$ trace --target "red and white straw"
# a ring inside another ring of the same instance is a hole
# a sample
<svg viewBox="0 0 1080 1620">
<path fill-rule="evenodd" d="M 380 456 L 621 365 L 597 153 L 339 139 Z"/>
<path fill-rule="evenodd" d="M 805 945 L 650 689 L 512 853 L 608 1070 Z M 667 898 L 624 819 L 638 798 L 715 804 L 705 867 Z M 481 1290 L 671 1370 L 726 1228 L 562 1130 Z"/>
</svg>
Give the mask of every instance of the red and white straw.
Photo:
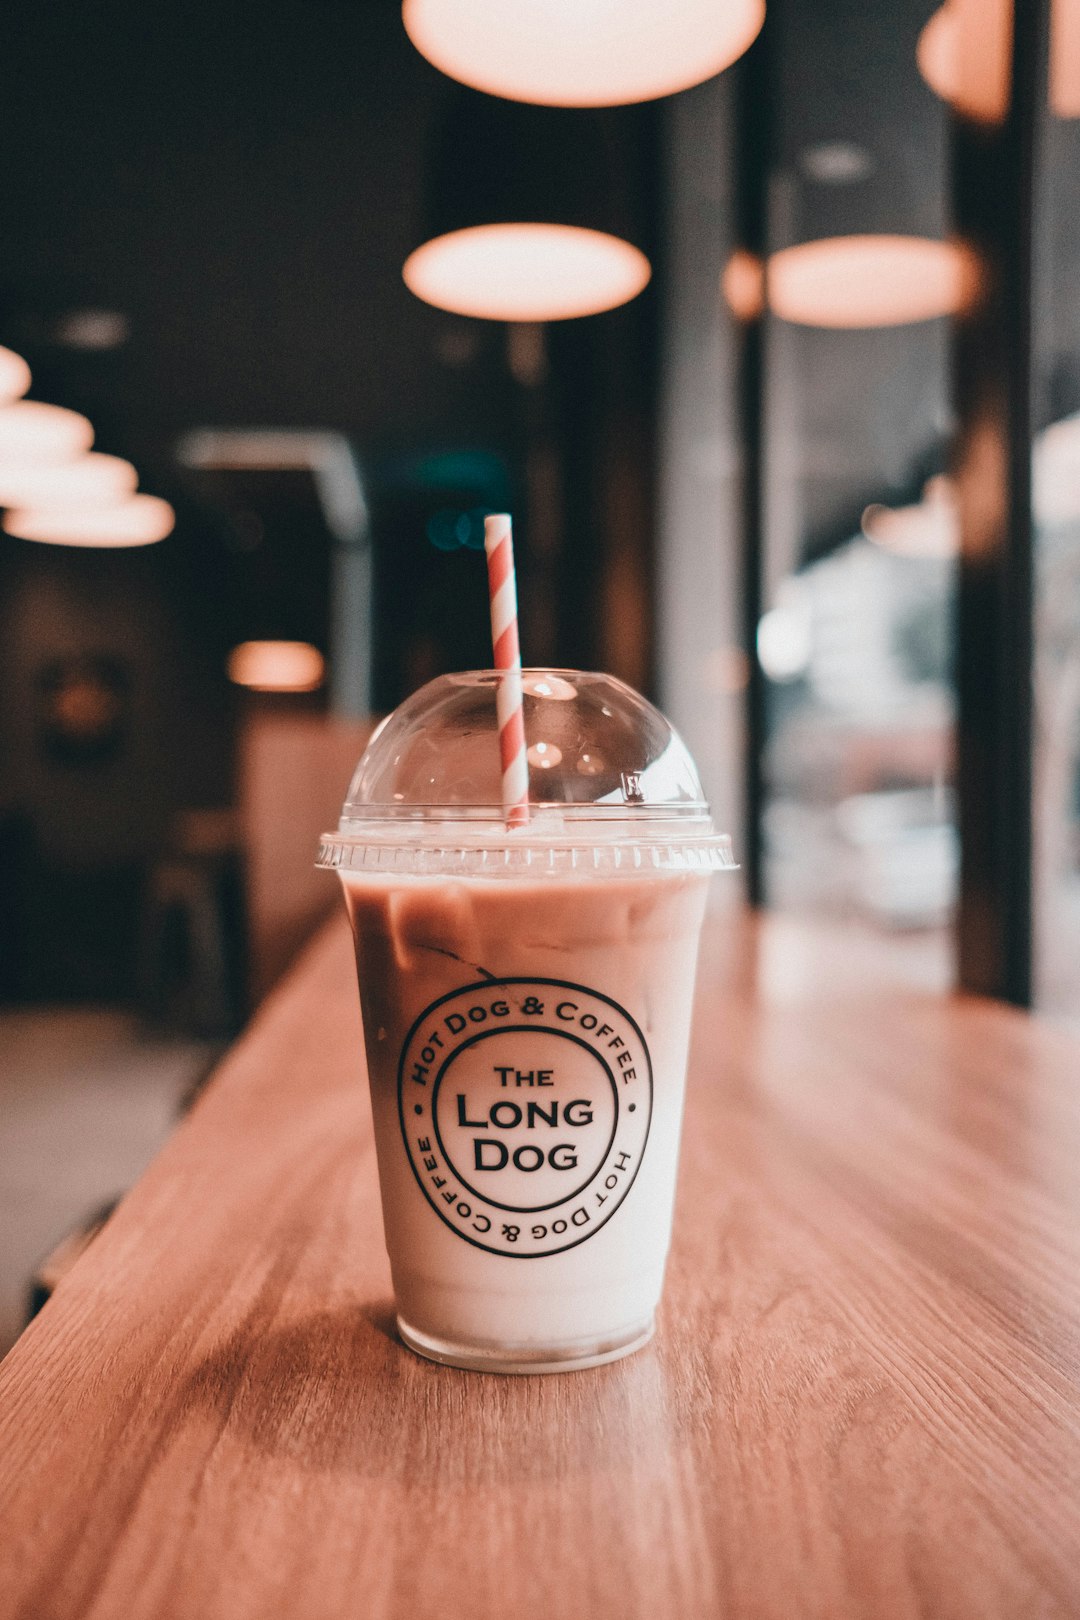
<svg viewBox="0 0 1080 1620">
<path fill-rule="evenodd" d="M 515 573 L 510 515 L 494 514 L 485 517 L 485 549 L 487 558 L 494 666 L 501 676 L 497 685 L 496 700 L 502 775 L 502 799 L 505 818 L 509 827 L 525 825 L 529 821 L 528 770 L 523 715 L 523 703 Z"/>
</svg>

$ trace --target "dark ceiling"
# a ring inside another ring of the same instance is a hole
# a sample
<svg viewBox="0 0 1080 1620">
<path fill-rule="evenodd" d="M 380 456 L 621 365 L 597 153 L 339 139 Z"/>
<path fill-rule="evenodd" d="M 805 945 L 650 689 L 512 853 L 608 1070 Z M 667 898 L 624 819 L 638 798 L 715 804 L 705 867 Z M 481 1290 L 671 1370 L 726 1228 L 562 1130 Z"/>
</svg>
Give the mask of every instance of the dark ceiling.
<svg viewBox="0 0 1080 1620">
<path fill-rule="evenodd" d="M 47 5 L 24 3 L 6 7 L 0 47 L 5 65 L 5 161 L 0 170 L 0 340 L 25 347 L 36 362 L 36 394 L 88 409 L 105 439 L 134 453 L 197 423 L 317 424 L 345 428 L 363 447 L 413 442 L 458 420 L 467 437 L 499 422 L 506 383 L 497 330 L 461 325 L 418 303 L 403 287 L 399 269 L 411 242 L 429 122 L 446 82 L 408 44 L 394 0 L 237 0 L 148 7 L 139 0 L 62 1 Z M 89 306 L 118 310 L 130 322 L 130 340 L 116 355 L 78 354 L 48 346 L 50 323 L 62 312 Z"/>
<path fill-rule="evenodd" d="M 323 425 L 345 429 L 367 456 L 441 442 L 497 445 L 518 406 L 500 327 L 448 318 L 415 301 L 402 285 L 399 268 L 415 237 L 427 142 L 449 88 L 408 43 L 397 0 L 198 0 L 176 7 L 148 7 L 143 0 L 22 0 L 5 8 L 0 37 L 5 76 L 5 161 L 0 169 L 0 340 L 25 348 L 35 365 L 37 394 L 88 410 L 102 445 L 134 457 L 149 480 L 167 480 L 175 435 L 198 423 Z M 772 245 L 845 230 L 947 230 L 948 116 L 916 70 L 915 44 L 936 0 L 774 0 L 769 13 L 777 41 L 776 159 L 770 207 Z M 772 350 L 783 400 L 773 414 L 779 432 L 796 434 L 805 491 L 804 532 L 827 543 L 867 498 L 908 498 L 942 456 L 949 426 L 948 332 L 942 323 L 853 335 L 794 328 L 778 329 Z M 57 315 L 89 306 L 118 310 L 130 323 L 130 340 L 115 353 L 80 353 L 48 342 Z M 1072 266 L 1080 249 L 1076 217 L 1062 210 L 1047 227 L 1048 256 Z M 864 172 L 840 184 L 815 172 L 815 154 L 839 146 L 862 157 Z M 1046 296 L 1066 348 L 1074 335 L 1076 301 Z M 1059 126 L 1047 148 L 1058 164 L 1077 160 L 1074 127 Z"/>
</svg>

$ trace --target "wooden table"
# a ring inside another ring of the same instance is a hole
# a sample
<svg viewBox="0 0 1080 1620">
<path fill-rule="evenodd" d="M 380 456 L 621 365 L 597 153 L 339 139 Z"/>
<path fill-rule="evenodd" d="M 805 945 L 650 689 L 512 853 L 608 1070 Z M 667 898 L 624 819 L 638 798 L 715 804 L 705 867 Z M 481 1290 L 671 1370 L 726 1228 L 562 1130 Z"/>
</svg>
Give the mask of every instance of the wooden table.
<svg viewBox="0 0 1080 1620">
<path fill-rule="evenodd" d="M 862 944 L 781 922 L 713 921 L 702 970 L 675 1244 L 659 1334 L 647 1351 L 607 1368 L 550 1378 L 500 1378 L 437 1368 L 408 1354 L 394 1339 L 351 965 L 342 926 L 324 933 L 238 1045 L 201 1101 L 0 1369 L 0 1614 L 27 1620 L 137 1620 L 141 1617 L 462 1620 L 748 1617 L 1076 1617 L 1080 1606 L 1080 1051 L 1072 1037 L 996 1004 L 890 989 Z"/>
</svg>

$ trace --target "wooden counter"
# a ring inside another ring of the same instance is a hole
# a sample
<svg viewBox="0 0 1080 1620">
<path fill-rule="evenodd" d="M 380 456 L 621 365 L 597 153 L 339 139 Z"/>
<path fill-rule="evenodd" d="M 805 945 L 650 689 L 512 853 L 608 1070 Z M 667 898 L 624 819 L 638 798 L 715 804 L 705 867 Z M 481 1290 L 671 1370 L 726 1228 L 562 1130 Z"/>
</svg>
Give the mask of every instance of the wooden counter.
<svg viewBox="0 0 1080 1620">
<path fill-rule="evenodd" d="M 351 965 L 343 926 L 320 937 L 238 1045 L 203 1098 L 0 1369 L 0 1615 L 28 1620 L 274 1620 L 615 1620 L 1047 1617 L 1080 1615 L 1080 1044 L 1065 1034 L 992 1003 L 886 990 L 863 945 L 780 923 L 711 923 L 701 982 L 674 1250 L 658 1337 L 646 1351 L 610 1367 L 550 1378 L 498 1378 L 430 1366 L 394 1339 Z"/>
</svg>

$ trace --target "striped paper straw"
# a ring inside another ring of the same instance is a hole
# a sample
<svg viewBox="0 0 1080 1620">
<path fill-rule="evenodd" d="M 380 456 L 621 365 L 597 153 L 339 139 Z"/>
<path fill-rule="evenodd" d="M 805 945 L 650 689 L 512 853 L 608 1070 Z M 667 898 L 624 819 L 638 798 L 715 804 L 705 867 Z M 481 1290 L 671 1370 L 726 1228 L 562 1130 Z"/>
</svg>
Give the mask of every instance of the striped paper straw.
<svg viewBox="0 0 1080 1620">
<path fill-rule="evenodd" d="M 496 688 L 496 701 L 502 776 L 502 802 L 507 827 L 526 825 L 529 819 L 528 772 L 523 716 L 523 704 L 515 574 L 510 515 L 495 514 L 485 517 L 485 549 L 487 557 L 494 666 L 501 676 Z"/>
</svg>

